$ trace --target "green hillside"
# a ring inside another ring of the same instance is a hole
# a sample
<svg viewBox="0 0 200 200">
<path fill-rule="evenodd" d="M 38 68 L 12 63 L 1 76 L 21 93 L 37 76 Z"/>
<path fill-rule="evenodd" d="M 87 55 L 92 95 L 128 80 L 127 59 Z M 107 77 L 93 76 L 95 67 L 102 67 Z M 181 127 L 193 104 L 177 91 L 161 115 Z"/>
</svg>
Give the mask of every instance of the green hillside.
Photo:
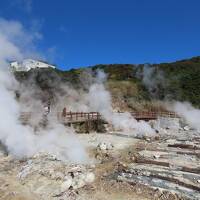
<svg viewBox="0 0 200 200">
<path fill-rule="evenodd" d="M 113 105 L 120 108 L 121 110 L 156 109 L 160 106 L 159 101 L 168 100 L 188 101 L 197 107 L 200 107 L 200 57 L 195 57 L 193 58 L 170 63 L 166 63 L 146 65 L 142 64 L 141 65 L 123 64 L 100 65 L 92 66 L 86 68 L 72 69 L 68 71 L 64 71 L 49 69 L 38 69 L 27 72 L 16 72 L 15 75 L 20 82 L 27 84 L 27 80 L 35 80 L 30 83 L 37 85 L 37 86 L 41 91 L 47 91 L 53 96 L 55 91 L 59 92 L 59 84 L 68 84 L 77 89 L 84 87 L 81 81 L 81 77 L 85 70 L 89 68 L 93 73 L 98 69 L 103 70 L 107 75 L 106 88 L 111 92 L 113 99 Z"/>
</svg>

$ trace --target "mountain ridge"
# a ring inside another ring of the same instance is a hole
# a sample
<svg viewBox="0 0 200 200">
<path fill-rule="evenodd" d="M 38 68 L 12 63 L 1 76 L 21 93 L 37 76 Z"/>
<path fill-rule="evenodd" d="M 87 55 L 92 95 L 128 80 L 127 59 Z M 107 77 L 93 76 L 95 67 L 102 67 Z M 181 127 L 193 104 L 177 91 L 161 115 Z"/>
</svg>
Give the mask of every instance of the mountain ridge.
<svg viewBox="0 0 200 200">
<path fill-rule="evenodd" d="M 92 73 L 99 69 L 104 71 L 107 75 L 106 87 L 110 92 L 112 96 L 114 104 L 118 105 L 123 110 L 137 110 L 138 108 L 144 110 L 154 108 L 154 102 L 165 101 L 171 100 L 180 101 L 187 101 L 199 108 L 200 106 L 200 56 L 194 57 L 169 63 L 151 64 L 141 64 L 137 65 L 131 64 L 112 64 L 104 65 L 102 64 L 93 66 L 83 67 L 76 69 L 72 69 L 65 71 L 57 69 L 32 69 L 27 72 L 15 72 L 15 76 L 19 82 L 24 83 L 30 79 L 30 77 L 35 80 L 35 84 L 43 91 L 56 91 L 58 88 L 57 82 L 64 84 L 69 84 L 76 89 L 82 88 L 82 84 L 80 78 L 85 71 L 90 70 Z"/>
</svg>

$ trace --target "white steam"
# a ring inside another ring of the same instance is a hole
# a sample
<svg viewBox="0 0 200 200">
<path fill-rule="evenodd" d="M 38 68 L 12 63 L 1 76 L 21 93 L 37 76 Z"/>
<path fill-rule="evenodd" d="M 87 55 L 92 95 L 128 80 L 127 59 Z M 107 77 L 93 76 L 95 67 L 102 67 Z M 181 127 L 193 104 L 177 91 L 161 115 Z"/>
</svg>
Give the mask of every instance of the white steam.
<svg viewBox="0 0 200 200">
<path fill-rule="evenodd" d="M 96 110 L 97 111 L 110 123 L 117 129 L 121 129 L 124 131 L 132 131 L 132 133 L 137 134 L 150 135 L 154 133 L 153 129 L 151 128 L 149 124 L 143 121 L 138 121 L 132 117 L 130 113 L 114 113 L 112 107 L 112 101 L 110 93 L 105 88 L 104 84 L 103 84 L 106 79 L 106 75 L 101 71 L 98 71 L 96 81 L 96 83 L 92 84 L 89 89 L 88 98 L 89 105 L 92 110 Z"/>
<path fill-rule="evenodd" d="M 164 73 L 163 71 L 159 69 L 159 70 L 154 66 L 148 65 L 150 64 L 145 64 L 143 67 L 143 68 L 138 67 L 137 70 L 136 76 L 141 79 L 144 85 L 148 90 L 152 97 L 159 97 L 160 93 L 160 88 L 164 88 L 166 87 L 168 83 L 166 79 L 165 78 Z"/>
<path fill-rule="evenodd" d="M 16 99 L 15 91 L 20 87 L 18 83 L 15 79 L 12 73 L 9 72 L 8 67 L 9 66 L 8 61 L 12 59 L 18 60 L 23 59 L 27 52 L 29 56 L 32 51 L 34 56 L 37 54 L 33 45 L 34 36 L 27 32 L 19 22 L 11 21 L 0 19 L 0 111 L 1 115 L 0 124 L 0 140 L 7 148 L 10 153 L 18 157 L 32 156 L 34 154 L 43 151 L 55 154 L 63 159 L 69 159 L 73 161 L 80 162 L 86 161 L 87 157 L 84 149 L 75 136 L 73 129 L 68 128 L 68 129 L 54 120 L 50 121 L 50 126 L 39 132 L 36 136 L 32 127 L 20 125 L 19 118 L 21 108 Z M 34 99 L 28 103 L 34 103 Z"/>
<path fill-rule="evenodd" d="M 191 127 L 195 129 L 200 130 L 200 110 L 193 107 L 190 103 L 186 102 L 176 102 L 174 103 L 173 103 L 172 107 L 169 107 L 175 112 L 187 122 Z"/>
<path fill-rule="evenodd" d="M 137 76 L 137 77 L 141 78 L 143 83 L 150 93 L 152 97 L 156 97 L 156 98 L 160 96 L 163 89 L 163 92 L 168 85 L 169 84 L 162 70 L 156 68 L 149 65 L 144 65 L 143 70 L 142 72 L 140 67 L 140 70 L 138 67 Z M 175 112 L 181 117 L 184 118 L 187 123 L 192 127 L 198 130 L 200 130 L 200 110 L 193 107 L 190 103 L 186 102 L 178 102 L 172 103 L 167 102 L 166 104 L 166 108 Z M 170 95 L 165 93 L 165 99 L 169 98 L 170 97 L 171 99 Z"/>
</svg>

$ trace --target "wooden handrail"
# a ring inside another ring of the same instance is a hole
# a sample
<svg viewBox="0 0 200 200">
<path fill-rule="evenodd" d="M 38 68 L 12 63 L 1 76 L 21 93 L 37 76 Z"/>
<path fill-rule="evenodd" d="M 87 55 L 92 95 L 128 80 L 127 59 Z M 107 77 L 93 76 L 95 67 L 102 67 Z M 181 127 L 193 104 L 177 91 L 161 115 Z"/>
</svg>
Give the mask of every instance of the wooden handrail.
<svg viewBox="0 0 200 200">
<path fill-rule="evenodd" d="M 98 120 L 101 118 L 101 114 L 98 112 L 66 112 L 64 116 L 62 113 L 63 112 L 58 112 L 57 115 L 58 120 L 64 121 L 63 120 L 72 122 L 75 121 L 79 121 L 94 120 Z M 134 118 L 139 120 L 143 119 L 148 120 L 152 119 L 156 119 L 159 117 L 178 118 L 178 115 L 174 112 L 163 111 L 161 112 L 155 112 L 144 111 L 140 112 L 132 112 L 130 113 Z M 29 112 L 23 112 L 22 114 L 21 112 L 20 119 L 23 120 L 27 120 L 31 117 L 31 113 Z M 122 112 L 117 112 L 120 114 L 122 114 Z"/>
</svg>

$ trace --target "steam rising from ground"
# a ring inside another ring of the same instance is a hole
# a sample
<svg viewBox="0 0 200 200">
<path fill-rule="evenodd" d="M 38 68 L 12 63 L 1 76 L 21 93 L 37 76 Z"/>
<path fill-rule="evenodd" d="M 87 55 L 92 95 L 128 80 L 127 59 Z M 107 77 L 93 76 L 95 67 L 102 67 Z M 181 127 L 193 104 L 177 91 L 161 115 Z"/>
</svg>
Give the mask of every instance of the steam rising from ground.
<svg viewBox="0 0 200 200">
<path fill-rule="evenodd" d="M 27 54 L 23 52 L 28 52 L 29 56 L 31 51 L 35 57 L 35 48 L 32 43 L 35 38 L 35 36 L 27 32 L 24 28 L 19 22 L 0 19 L 0 111 L 1 115 L 0 124 L 0 140 L 7 148 L 10 153 L 18 157 L 31 156 L 36 153 L 43 151 L 55 154 L 62 159 L 67 159 L 78 162 L 83 162 L 87 160 L 87 156 L 84 149 L 76 137 L 73 130 L 69 128 L 67 129 L 62 125 L 53 120 L 49 123 L 50 126 L 36 134 L 31 126 L 24 126 L 18 121 L 21 109 L 20 105 L 17 101 L 15 91 L 20 90 L 20 86 L 13 76 L 13 74 L 8 71 L 8 60 L 14 59 L 19 60 L 24 58 Z M 29 103 L 34 105 L 34 98 Z M 22 38 L 23 43 L 18 44 Z"/>
<path fill-rule="evenodd" d="M 107 75 L 103 71 L 99 70 L 93 71 L 90 69 L 86 69 L 81 72 L 79 79 L 81 83 L 81 88 L 76 89 L 71 85 L 69 83 L 64 85 L 60 85 L 54 96 L 56 96 L 57 102 L 53 109 L 59 111 L 61 111 L 65 106 L 67 109 L 67 111 L 78 112 L 99 112 L 103 117 L 107 121 L 114 126 L 115 129 L 120 129 L 127 132 L 127 131 L 132 134 L 152 135 L 154 132 L 148 124 L 142 121 L 138 122 L 132 117 L 130 113 L 119 113 L 113 112 L 112 103 L 112 99 L 109 91 L 106 89 L 105 84 L 107 80 Z M 56 88 L 59 85 L 57 81 L 54 84 Z"/>
<path fill-rule="evenodd" d="M 130 113 L 114 113 L 112 107 L 112 101 L 110 93 L 106 90 L 104 84 L 103 84 L 106 80 L 106 76 L 102 71 L 98 71 L 96 81 L 96 83 L 92 84 L 89 89 L 88 97 L 89 105 L 92 110 L 95 110 L 101 113 L 101 115 L 117 129 L 121 129 L 124 131 L 131 131 L 131 134 L 137 134 L 150 135 L 154 133 L 153 129 L 151 128 L 149 124 L 148 124 L 143 121 L 138 122 L 132 117 Z"/>
<path fill-rule="evenodd" d="M 168 95 L 165 91 L 165 89 L 168 85 L 168 81 L 165 77 L 165 75 L 163 71 L 155 66 L 149 65 L 150 64 L 146 64 L 142 67 L 137 67 L 136 77 L 142 80 L 142 82 L 149 92 L 151 96 L 151 97 L 160 99 L 161 98 L 165 98 L 165 99 L 169 97 L 169 93 Z M 163 90 L 166 93 L 164 94 L 163 95 Z"/>
<path fill-rule="evenodd" d="M 165 88 L 167 87 L 169 83 L 168 82 L 163 71 L 159 69 L 159 70 L 154 66 L 155 67 L 148 65 L 144 65 L 143 70 L 140 68 L 137 69 L 137 74 L 136 74 L 138 78 L 141 78 L 143 83 L 150 93 L 152 97 L 154 97 L 158 98 L 161 93 L 161 91 L 164 91 L 162 96 L 159 97 L 161 98 L 165 97 L 164 98 L 165 100 L 170 99 L 172 99 L 172 96 L 166 92 Z M 180 117 L 184 118 L 187 123 L 193 128 L 200 130 L 200 110 L 193 107 L 190 103 L 186 102 L 180 102 L 176 101 L 177 102 L 169 102 L 162 104 L 168 109 L 172 111 L 177 113 Z M 174 81 L 176 77 L 173 77 Z"/>
<path fill-rule="evenodd" d="M 87 156 L 84 149 L 76 137 L 74 133 L 73 129 L 67 128 L 57 122 L 53 120 L 48 122 L 51 125 L 44 130 L 42 130 L 36 135 L 32 127 L 28 126 L 22 126 L 18 120 L 20 111 L 20 107 L 18 103 L 15 98 L 15 94 L 13 90 L 14 83 L 16 83 L 12 75 L 5 71 L 0 70 L 0 105 L 0 110 L 2 118 L 0 121 L 0 139 L 7 148 L 9 152 L 18 157 L 31 156 L 36 153 L 44 151 L 55 154 L 62 159 L 69 159 L 72 161 L 82 162 L 87 160 Z"/>
<path fill-rule="evenodd" d="M 156 72 L 156 67 L 153 67 L 149 65 L 144 65 L 143 70 L 142 72 L 138 70 L 137 76 L 141 78 L 143 83 L 146 87 L 150 93 L 152 97 L 158 97 L 160 87 L 163 91 L 167 86 L 168 82 L 167 83 L 167 79 L 165 79 L 164 72 L 160 70 Z M 175 112 L 181 117 L 184 118 L 187 123 L 192 127 L 198 130 L 200 130 L 200 110 L 193 107 L 190 103 L 186 102 L 173 102 L 169 103 L 168 101 L 166 108 Z M 170 96 L 170 100 L 171 99 L 170 95 L 165 93 L 165 97 L 166 101 Z"/>
<path fill-rule="evenodd" d="M 199 130 L 200 130 L 200 110 L 193 107 L 190 103 L 186 102 L 176 102 L 171 105 L 173 106 L 167 106 L 175 112 L 180 116 L 185 119 L 185 120 L 191 127 L 196 129 Z"/>
</svg>

